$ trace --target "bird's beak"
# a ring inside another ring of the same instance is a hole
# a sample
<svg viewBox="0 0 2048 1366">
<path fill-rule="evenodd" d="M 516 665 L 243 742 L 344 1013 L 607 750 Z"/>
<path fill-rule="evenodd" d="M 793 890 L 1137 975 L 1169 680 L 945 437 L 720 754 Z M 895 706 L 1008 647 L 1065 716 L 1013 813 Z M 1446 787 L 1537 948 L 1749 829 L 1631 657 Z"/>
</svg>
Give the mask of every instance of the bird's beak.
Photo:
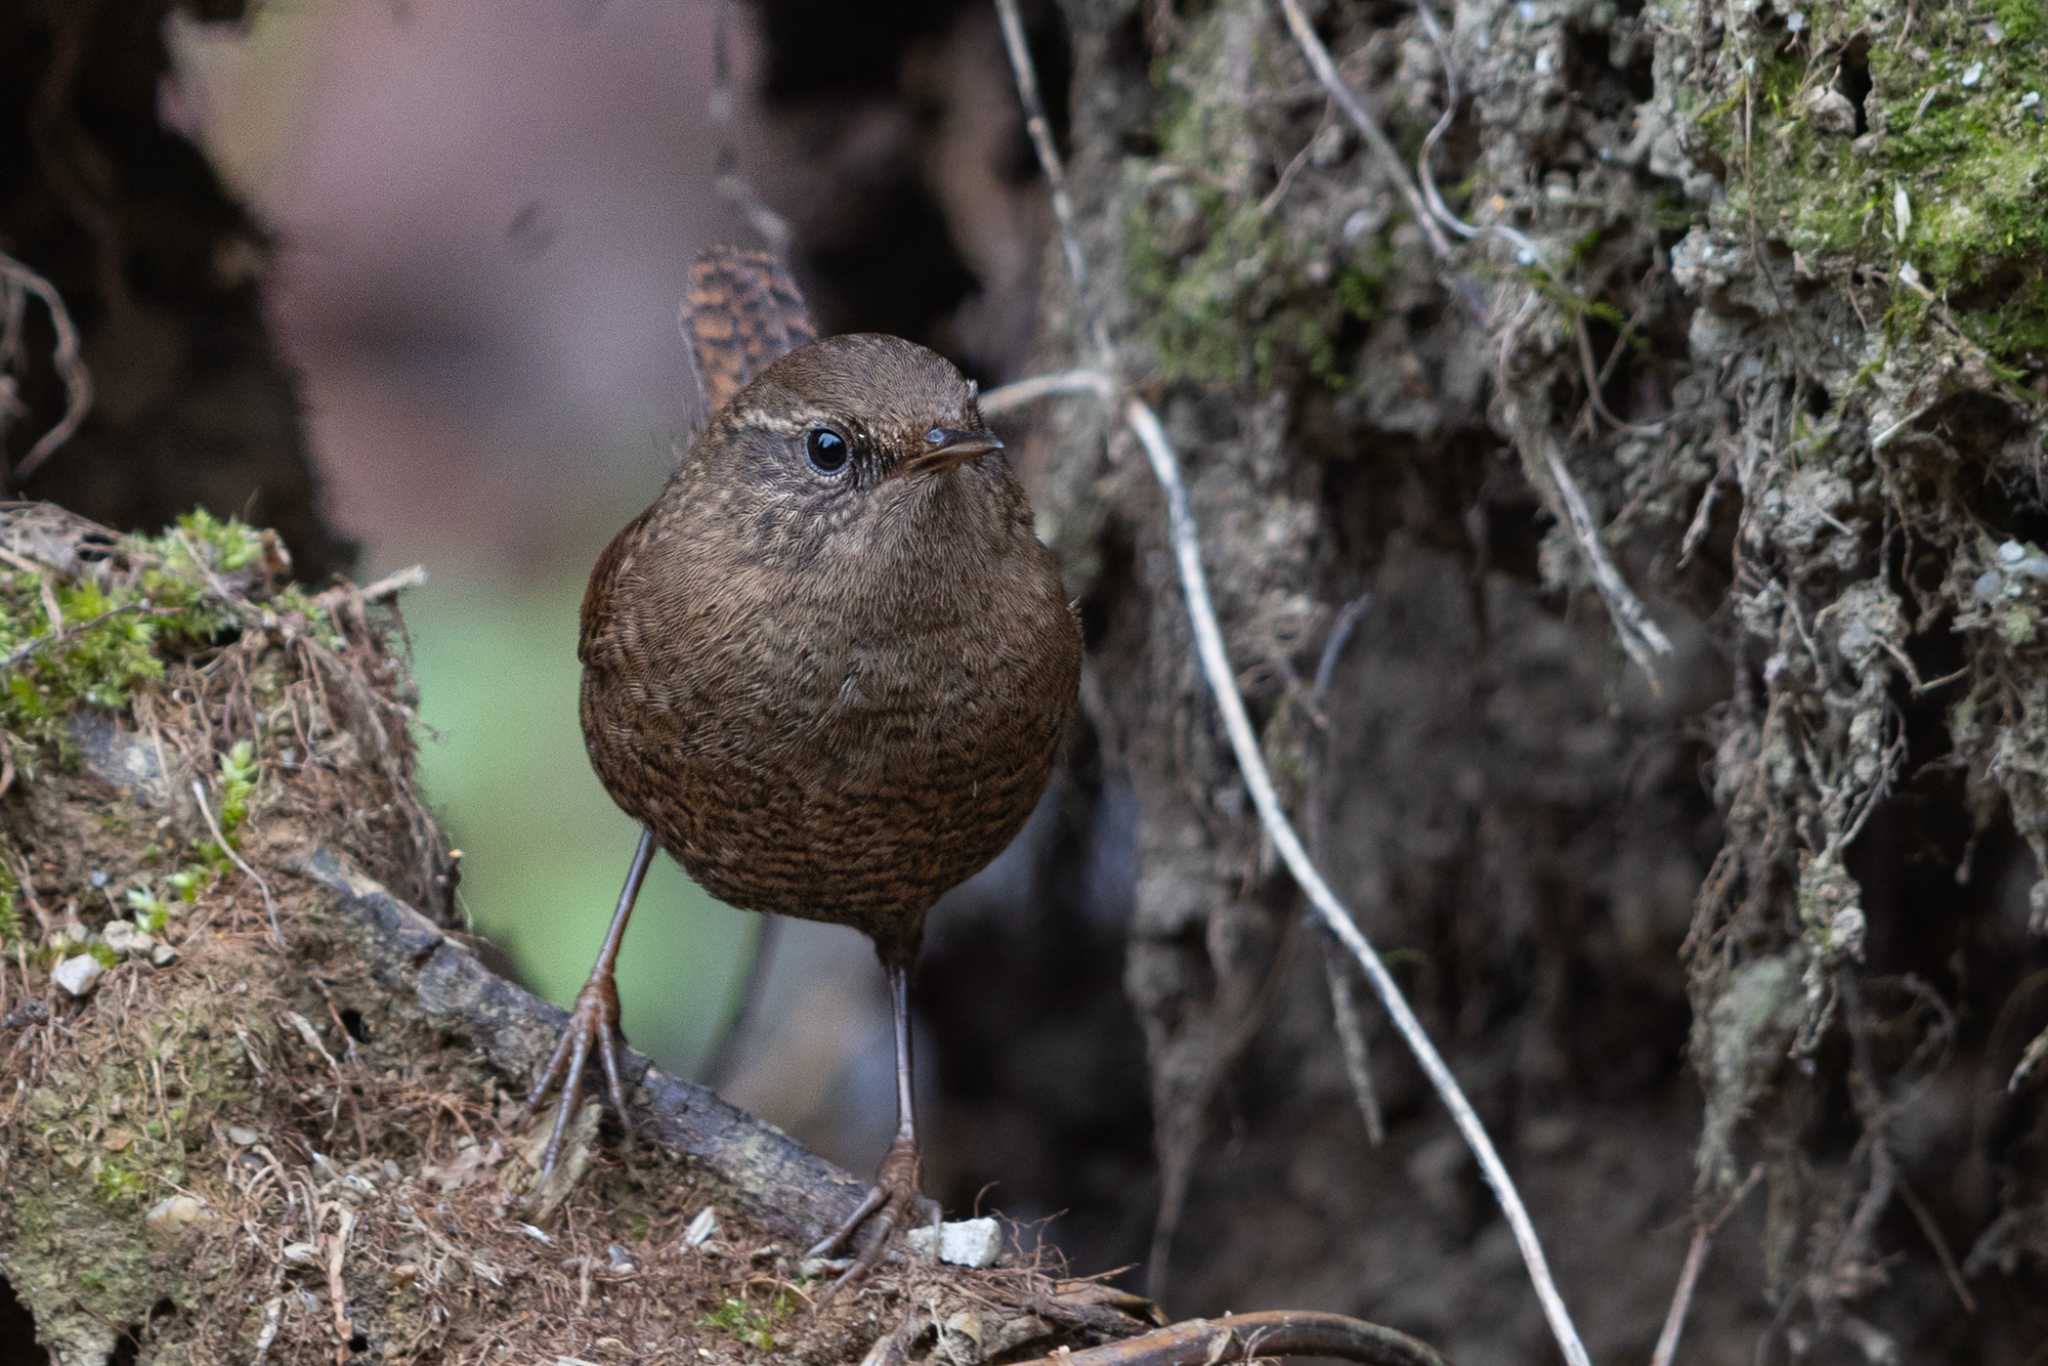
<svg viewBox="0 0 2048 1366">
<path fill-rule="evenodd" d="M 955 468 L 982 455 L 1003 449 L 1005 444 L 990 431 L 933 427 L 926 435 L 924 449 L 904 464 L 905 472 L 916 474 L 932 474 Z"/>
</svg>

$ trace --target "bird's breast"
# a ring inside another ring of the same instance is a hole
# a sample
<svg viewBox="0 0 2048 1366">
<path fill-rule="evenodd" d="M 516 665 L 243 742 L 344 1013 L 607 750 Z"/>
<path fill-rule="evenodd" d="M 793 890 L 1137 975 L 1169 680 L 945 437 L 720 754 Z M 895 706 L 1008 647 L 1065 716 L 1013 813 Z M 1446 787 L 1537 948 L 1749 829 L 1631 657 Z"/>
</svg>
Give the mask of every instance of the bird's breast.
<svg viewBox="0 0 2048 1366">
<path fill-rule="evenodd" d="M 610 636 L 638 648 L 586 649 L 584 727 L 594 763 L 611 794 L 717 895 L 740 906 L 842 920 L 909 906 L 918 917 L 937 895 L 981 867 L 1006 845 L 1040 796 L 1073 703 L 1078 675 L 1078 636 L 1046 553 L 1033 542 L 1019 563 L 951 566 L 949 572 L 907 575 L 782 573 L 769 568 L 709 570 L 701 580 L 665 573 L 660 594 L 622 605 Z"/>
</svg>

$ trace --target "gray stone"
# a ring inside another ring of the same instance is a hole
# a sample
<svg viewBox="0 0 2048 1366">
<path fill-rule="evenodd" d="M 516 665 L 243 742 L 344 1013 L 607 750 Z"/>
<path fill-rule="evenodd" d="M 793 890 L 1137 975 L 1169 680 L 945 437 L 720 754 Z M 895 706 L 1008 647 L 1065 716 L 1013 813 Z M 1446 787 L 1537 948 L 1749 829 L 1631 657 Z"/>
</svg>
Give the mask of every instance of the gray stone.
<svg viewBox="0 0 2048 1366">
<path fill-rule="evenodd" d="M 65 959 L 52 970 L 52 980 L 73 997 L 83 997 L 94 989 L 104 970 L 98 959 L 89 954 L 80 954 Z"/>
<path fill-rule="evenodd" d="M 937 1241 L 937 1258 L 944 1263 L 977 1269 L 993 1266 L 1002 1252 L 1002 1233 L 996 1219 L 983 1217 L 969 1220 L 948 1222 L 939 1227 Z M 908 1235 L 908 1243 L 913 1251 L 923 1255 L 932 1255 L 933 1231 L 928 1225 L 912 1229 Z"/>
</svg>

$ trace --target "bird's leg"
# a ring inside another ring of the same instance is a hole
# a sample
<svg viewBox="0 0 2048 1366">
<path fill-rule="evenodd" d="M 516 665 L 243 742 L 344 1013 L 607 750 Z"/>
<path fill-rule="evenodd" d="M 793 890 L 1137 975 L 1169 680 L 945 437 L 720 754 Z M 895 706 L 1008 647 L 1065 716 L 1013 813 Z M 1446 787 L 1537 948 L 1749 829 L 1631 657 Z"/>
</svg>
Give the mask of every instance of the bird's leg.
<svg viewBox="0 0 2048 1366">
<path fill-rule="evenodd" d="M 542 1153 L 536 1191 L 546 1186 L 552 1176 L 570 1120 L 576 1110 L 584 1068 L 594 1045 L 599 1056 L 612 1108 L 630 1133 L 633 1126 L 626 1106 L 617 1057 L 620 1013 L 614 971 L 623 936 L 655 848 L 653 830 L 645 828 L 641 835 L 603 945 L 547 1064 L 525 1098 L 517 1122 L 523 1125 L 558 1081 L 560 1094 L 549 1139 Z"/>
<path fill-rule="evenodd" d="M 893 1235 L 921 1215 L 937 1222 L 940 1208 L 920 1192 L 921 1160 L 915 1128 L 909 1009 L 909 955 L 884 957 L 892 996 L 897 1088 L 898 1122 L 896 1136 L 878 1168 L 875 1186 L 851 1216 L 806 1254 L 811 1258 L 827 1257 L 845 1248 L 862 1225 L 874 1224 L 873 1235 L 848 1269 L 819 1298 L 820 1305 L 850 1283 L 860 1279 L 881 1260 Z"/>
</svg>

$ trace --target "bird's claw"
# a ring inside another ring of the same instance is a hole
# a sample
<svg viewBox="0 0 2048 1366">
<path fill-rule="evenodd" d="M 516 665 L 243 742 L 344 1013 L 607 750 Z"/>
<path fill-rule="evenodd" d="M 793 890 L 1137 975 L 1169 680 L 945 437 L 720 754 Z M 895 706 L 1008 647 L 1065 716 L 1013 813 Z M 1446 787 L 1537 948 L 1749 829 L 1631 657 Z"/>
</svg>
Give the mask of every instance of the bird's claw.
<svg viewBox="0 0 2048 1366">
<path fill-rule="evenodd" d="M 618 1058 L 619 1010 L 616 988 L 610 976 L 593 977 L 580 992 L 550 1059 L 525 1097 L 514 1124 L 522 1128 L 532 1118 L 551 1089 L 559 1083 L 560 1093 L 549 1138 L 541 1153 L 534 1191 L 544 1190 L 551 1181 L 577 1105 L 583 1074 L 594 1044 L 599 1058 L 611 1107 L 630 1134 L 633 1126 L 626 1104 Z"/>
<path fill-rule="evenodd" d="M 896 1234 L 922 1220 L 938 1225 L 941 1213 L 938 1203 L 921 1194 L 921 1159 L 915 1142 L 898 1139 L 884 1157 L 877 1172 L 876 1183 L 858 1208 L 836 1229 L 807 1252 L 806 1260 L 826 1259 L 848 1247 L 859 1230 L 872 1225 L 872 1234 L 847 1268 L 813 1302 L 821 1308 L 843 1289 L 864 1277 L 883 1258 Z"/>
</svg>

